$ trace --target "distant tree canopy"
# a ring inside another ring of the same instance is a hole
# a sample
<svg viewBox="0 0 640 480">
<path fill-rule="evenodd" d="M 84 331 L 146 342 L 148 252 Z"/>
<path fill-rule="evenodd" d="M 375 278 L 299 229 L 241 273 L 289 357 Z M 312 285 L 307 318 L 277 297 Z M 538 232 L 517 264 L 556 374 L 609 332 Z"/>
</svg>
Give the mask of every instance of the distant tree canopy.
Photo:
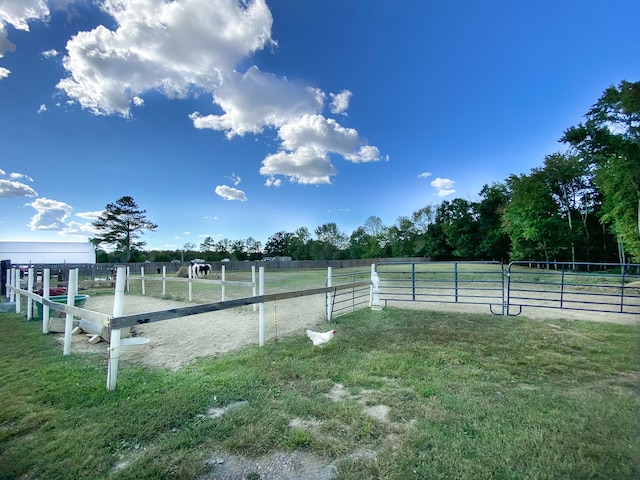
<svg viewBox="0 0 640 480">
<path fill-rule="evenodd" d="M 202 243 L 200 253 L 188 248 L 163 255 L 186 260 L 200 256 L 212 260 L 228 257 L 239 260 L 256 260 L 264 256 L 288 256 L 298 260 L 315 260 L 427 256 L 434 260 L 538 260 L 572 262 L 640 262 L 640 82 L 623 81 L 617 86 L 610 86 L 586 114 L 584 122 L 567 129 L 560 140 L 568 150 L 547 154 L 540 165 L 527 173 L 513 174 L 503 181 L 483 186 L 476 201 L 456 197 L 436 205 L 427 205 L 407 215 L 399 216 L 393 225 L 386 227 L 378 216 L 371 216 L 348 236 L 333 221 L 314 228 L 315 239 L 307 227 L 300 227 L 294 232 L 278 231 L 269 238 L 264 247 L 252 238 L 236 241 L 225 239 L 215 242 L 210 237 Z M 111 235 L 101 237 L 121 246 L 126 244 L 128 227 L 131 234 L 145 227 L 143 211 L 138 211 L 140 223 L 107 223 L 107 219 L 122 218 L 127 206 L 136 212 L 138 206 L 132 205 L 114 205 L 105 212 L 103 221 Z M 161 252 L 149 252 L 147 259 L 160 261 Z"/>
<path fill-rule="evenodd" d="M 565 131 L 562 141 L 571 145 L 587 168 L 592 172 L 593 181 L 601 197 L 599 214 L 603 224 L 608 225 L 617 238 L 621 249 L 626 249 L 632 258 L 640 259 L 640 82 L 623 81 L 617 86 L 611 86 L 605 91 L 598 101 L 585 115 L 586 121 Z"/>
<path fill-rule="evenodd" d="M 131 196 L 123 196 L 114 203 L 107 204 L 104 211 L 93 224 L 98 234 L 93 240 L 94 244 L 98 245 L 103 244 L 113 245 L 119 250 L 124 252 L 124 262 L 130 261 L 133 250 L 138 250 L 147 243 L 139 241 L 140 235 L 145 230 L 154 231 L 158 226 L 145 218 L 146 210 L 141 210 Z"/>
</svg>

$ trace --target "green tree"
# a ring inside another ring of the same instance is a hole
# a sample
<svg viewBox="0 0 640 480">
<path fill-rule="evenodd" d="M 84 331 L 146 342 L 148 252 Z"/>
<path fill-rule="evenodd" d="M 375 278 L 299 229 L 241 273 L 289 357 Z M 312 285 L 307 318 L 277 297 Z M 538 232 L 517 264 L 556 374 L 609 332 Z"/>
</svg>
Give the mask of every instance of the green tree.
<svg viewBox="0 0 640 480">
<path fill-rule="evenodd" d="M 105 209 L 93 224 L 98 234 L 95 239 L 97 244 L 103 244 L 113 245 L 118 249 L 124 251 L 124 262 L 129 262 L 133 249 L 139 249 L 147 243 L 138 240 L 145 230 L 155 231 L 158 226 L 145 218 L 146 210 L 141 210 L 131 196 L 123 196 L 114 203 L 110 203 L 106 205 Z"/>
<path fill-rule="evenodd" d="M 511 259 L 516 260 L 538 259 L 542 258 L 546 261 L 559 260 L 563 249 L 562 232 L 564 223 L 559 214 L 559 210 L 545 181 L 544 173 L 539 169 L 533 169 L 530 175 L 521 174 L 520 176 L 512 175 L 507 179 L 510 200 L 504 209 L 503 219 L 505 231 L 509 234 L 512 246 Z"/>
<path fill-rule="evenodd" d="M 450 201 L 445 201 L 438 207 L 437 216 L 448 244 L 452 249 L 452 254 L 456 257 L 462 259 L 476 259 L 480 242 L 479 227 L 473 202 L 461 198 L 457 198 Z"/>
<path fill-rule="evenodd" d="M 247 259 L 248 256 L 245 243 L 243 240 L 235 240 L 231 242 L 231 252 L 234 258 L 239 261 L 243 261 Z"/>
<path fill-rule="evenodd" d="M 299 227 L 289 239 L 288 251 L 289 251 L 292 258 L 296 260 L 307 260 L 311 258 L 310 253 L 310 248 L 311 236 L 307 227 Z"/>
<path fill-rule="evenodd" d="M 262 246 L 261 242 L 252 237 L 248 237 L 245 241 L 247 252 L 250 260 L 257 260 L 261 258 L 262 254 Z"/>
<path fill-rule="evenodd" d="M 265 247 L 265 256 L 289 256 L 289 242 L 293 234 L 285 231 L 279 231 L 267 239 Z"/>
<path fill-rule="evenodd" d="M 219 258 L 223 258 L 227 256 L 231 253 L 232 249 L 232 243 L 230 239 L 225 237 L 216 242 L 215 251 L 218 257 Z"/>
<path fill-rule="evenodd" d="M 214 251 L 215 247 L 215 243 L 214 239 L 210 236 L 208 236 L 201 242 L 200 247 L 200 251 L 204 253 Z"/>
<path fill-rule="evenodd" d="M 329 222 L 319 226 L 314 230 L 318 241 L 327 243 L 338 249 L 345 249 L 347 245 L 347 236 L 339 230 L 335 222 Z"/>
<path fill-rule="evenodd" d="M 364 233 L 372 237 L 379 237 L 383 235 L 385 228 L 382 221 L 380 217 L 374 216 L 369 216 L 365 221 L 364 225 L 362 226 Z"/>
<path fill-rule="evenodd" d="M 578 156 L 565 153 L 556 153 L 545 156 L 544 165 L 541 172 L 554 200 L 558 207 L 560 217 L 567 220 L 568 231 L 565 236 L 565 240 L 570 246 L 572 263 L 576 261 L 576 247 L 577 243 L 588 245 L 589 241 L 589 232 L 586 228 L 589 212 L 593 211 L 595 194 L 592 187 L 588 167 Z"/>
<path fill-rule="evenodd" d="M 409 217 L 405 216 L 401 216 L 396 219 L 396 223 L 388 228 L 388 240 L 392 257 L 397 258 L 406 257 L 410 257 L 414 255 L 414 246 L 413 241 L 415 237 L 413 223 Z"/>
<path fill-rule="evenodd" d="M 481 260 L 499 260 L 503 262 L 508 260 L 511 246 L 509 237 L 503 226 L 502 219 L 504 209 L 507 204 L 509 199 L 506 185 L 502 183 L 494 183 L 491 185 L 484 185 L 480 193 L 481 200 L 475 204 L 475 210 L 477 214 L 478 230 L 480 242 L 477 252 L 477 258 Z"/>
<path fill-rule="evenodd" d="M 622 247 L 626 248 L 634 259 L 640 259 L 640 82 L 622 81 L 619 85 L 609 87 L 587 113 L 585 122 L 566 130 L 561 140 L 573 146 L 595 172 L 595 183 L 603 198 L 601 220 L 612 229 L 619 240 L 621 251 L 620 259 L 624 262 L 624 252 Z"/>
</svg>

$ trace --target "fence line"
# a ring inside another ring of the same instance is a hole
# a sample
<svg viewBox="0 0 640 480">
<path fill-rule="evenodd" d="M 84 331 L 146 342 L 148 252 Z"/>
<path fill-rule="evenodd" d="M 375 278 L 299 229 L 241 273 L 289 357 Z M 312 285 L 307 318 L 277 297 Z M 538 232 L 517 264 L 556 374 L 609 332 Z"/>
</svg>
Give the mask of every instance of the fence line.
<svg viewBox="0 0 640 480">
<path fill-rule="evenodd" d="M 264 303 L 312 295 L 325 294 L 327 298 L 331 295 L 335 296 L 338 291 L 357 288 L 368 285 L 369 281 L 311 289 L 268 294 L 264 294 L 264 269 L 260 268 L 260 294 L 238 299 L 217 302 L 131 315 L 123 315 L 123 303 L 127 274 L 127 266 L 120 266 L 117 271 L 113 315 L 103 314 L 73 306 L 74 296 L 68 295 L 69 304 L 61 304 L 48 299 L 48 290 L 41 295 L 33 292 L 34 280 L 33 274 L 29 275 L 27 289 L 20 288 L 20 279 L 14 270 L 7 285 L 7 294 L 15 299 L 16 314 L 21 312 L 21 296 L 27 298 L 27 319 L 31 320 L 30 307 L 34 301 L 40 303 L 49 308 L 43 308 L 43 325 L 49 321 L 49 309 L 66 314 L 64 354 L 70 354 L 70 344 L 74 317 L 94 322 L 99 326 L 104 326 L 110 334 L 107 379 L 107 390 L 115 390 L 121 343 L 121 329 L 144 323 L 155 322 L 204 313 L 218 311 L 241 306 L 258 304 L 260 308 L 259 323 L 259 345 L 264 346 Z M 70 275 L 71 282 L 77 284 L 77 270 Z M 50 275 L 48 269 L 44 269 L 44 276 Z"/>
<path fill-rule="evenodd" d="M 226 280 L 226 268 L 222 264 L 221 275 L 221 279 L 206 278 L 193 277 L 191 269 L 188 269 L 188 277 L 166 277 L 166 267 L 162 268 L 162 278 L 145 276 L 145 271 L 143 266 L 140 270 L 140 276 L 135 276 L 130 274 L 130 267 L 127 265 L 127 291 L 129 288 L 129 282 L 132 280 L 140 280 L 142 295 L 146 295 L 145 288 L 145 281 L 162 282 L 162 297 L 166 298 L 166 282 L 188 282 L 188 300 L 192 302 L 192 283 L 201 283 L 212 284 L 221 286 L 221 301 L 225 300 L 226 285 L 231 286 L 248 287 L 252 288 L 253 295 L 256 296 L 256 285 L 255 266 L 251 267 L 252 281 L 230 281 Z"/>
<path fill-rule="evenodd" d="M 20 288 L 20 275 L 14 267 L 8 277 L 7 296 L 15 300 L 16 313 L 20 313 L 22 296 L 27 298 L 27 318 L 31 320 L 34 302 L 43 303 L 43 334 L 50 310 L 66 314 L 64 355 L 69 353 L 73 317 L 91 321 L 106 328 L 110 332 L 109 367 L 107 374 L 107 388 L 112 391 L 116 385 L 121 329 L 144 323 L 155 322 L 250 305 L 259 305 L 259 345 L 264 343 L 264 303 L 312 295 L 326 294 L 326 318 L 330 321 L 334 313 L 365 306 L 365 297 L 373 311 L 381 308 L 379 301 L 402 301 L 485 304 L 493 311 L 493 306 L 499 302 L 502 315 L 514 315 L 510 309 L 518 308 L 517 316 L 526 307 L 558 308 L 604 312 L 640 314 L 640 264 L 592 264 L 535 262 L 547 268 L 528 268 L 529 262 L 513 262 L 508 265 L 506 286 L 504 266 L 498 262 L 386 262 L 371 266 L 371 279 L 356 281 L 359 277 L 369 276 L 367 271 L 333 275 L 329 266 L 326 287 L 269 294 L 264 294 L 264 268 L 260 266 L 259 294 L 242 298 L 131 315 L 123 315 L 122 308 L 128 266 L 118 266 L 113 315 L 102 314 L 73 306 L 74 297 L 69 293 L 67 305 L 51 301 L 48 297 L 49 289 L 41 296 L 34 292 L 35 278 L 32 266 L 29 271 L 27 289 Z M 77 272 L 70 276 L 71 292 L 77 287 Z M 175 278 L 171 281 L 212 281 L 207 280 Z M 340 281 L 350 277 L 350 282 L 333 285 L 334 280 Z M 43 269 L 43 280 L 49 276 L 49 269 Z M 255 282 L 237 282 L 252 285 L 255 289 Z M 143 269 L 140 277 L 144 281 Z"/>
<path fill-rule="evenodd" d="M 359 308 L 363 308 L 372 304 L 372 297 L 371 274 L 370 270 L 333 275 L 331 267 L 328 270 L 328 276 L 325 285 L 331 287 L 337 281 L 350 280 L 347 284 L 351 286 L 351 289 L 336 290 L 327 303 L 327 307 L 328 317 L 330 320 L 340 315 L 352 312 Z M 365 278 L 368 280 L 357 280 L 361 278 Z"/>
<path fill-rule="evenodd" d="M 384 303 L 404 301 L 442 303 L 488 305 L 491 313 L 512 316 L 521 314 L 523 307 L 536 308 L 549 308 L 640 315 L 640 264 L 587 263 L 579 262 L 510 262 L 506 270 L 500 262 L 385 262 L 375 265 L 382 287 L 380 294 Z"/>
<path fill-rule="evenodd" d="M 546 268 L 528 268 L 530 262 L 511 262 L 508 267 L 507 308 L 507 315 L 519 315 L 524 307 L 537 307 L 625 314 L 640 314 L 640 264 L 620 264 L 606 263 L 594 264 L 579 262 L 547 262 L 542 265 Z M 512 313 L 510 309 L 517 309 L 517 313 Z"/>
<path fill-rule="evenodd" d="M 448 303 L 488 305 L 491 313 L 504 315 L 505 307 L 505 291 L 504 266 L 499 262 L 384 262 L 376 264 L 376 271 L 380 279 L 380 295 L 385 304 L 391 301 L 403 302 Z M 499 314 L 493 311 L 495 304 L 500 310 Z"/>
</svg>

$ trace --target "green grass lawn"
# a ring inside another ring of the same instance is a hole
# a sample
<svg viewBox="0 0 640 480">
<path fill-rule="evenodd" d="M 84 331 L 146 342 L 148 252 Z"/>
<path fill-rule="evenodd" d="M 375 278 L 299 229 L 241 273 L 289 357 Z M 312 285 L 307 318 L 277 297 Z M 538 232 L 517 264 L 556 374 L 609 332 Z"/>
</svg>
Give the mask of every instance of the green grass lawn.
<svg viewBox="0 0 640 480">
<path fill-rule="evenodd" d="M 212 467 L 205 462 L 220 451 L 254 459 L 269 453 L 302 451 L 316 455 L 323 463 L 336 465 L 339 479 L 639 479 L 640 438 L 639 327 L 560 320 L 541 322 L 528 319 L 389 308 L 377 313 L 366 309 L 339 318 L 334 324 L 339 333 L 325 349 L 313 349 L 302 333 L 260 347 L 251 347 L 214 359 L 202 359 L 177 371 L 151 370 L 121 362 L 116 391 L 106 391 L 106 362 L 89 355 L 63 356 L 54 335 L 42 335 L 40 322 L 26 322 L 23 315 L 0 314 L 0 478 L 77 479 L 198 478 Z M 237 405 L 217 418 L 211 411 L 231 405 Z"/>
</svg>

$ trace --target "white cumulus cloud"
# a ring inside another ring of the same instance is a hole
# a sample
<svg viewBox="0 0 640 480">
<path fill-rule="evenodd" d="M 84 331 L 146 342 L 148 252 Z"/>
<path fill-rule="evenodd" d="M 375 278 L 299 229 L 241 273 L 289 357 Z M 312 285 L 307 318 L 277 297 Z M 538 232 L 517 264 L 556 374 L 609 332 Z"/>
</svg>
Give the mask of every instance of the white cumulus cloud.
<svg viewBox="0 0 640 480">
<path fill-rule="evenodd" d="M 271 177 L 277 174 L 286 176 L 291 182 L 303 184 L 331 184 L 330 176 L 337 174 L 337 170 L 331 163 L 325 150 L 305 146 L 297 149 L 293 152 L 279 152 L 275 154 L 269 155 L 263 160 L 263 165 L 260 169 L 260 174 Z"/>
<path fill-rule="evenodd" d="M 243 74 L 234 71 L 223 77 L 220 86 L 214 91 L 214 102 L 224 110 L 225 114 L 201 116 L 199 112 L 195 112 L 190 116 L 195 127 L 224 131 L 228 138 L 249 133 L 261 133 L 265 127 L 279 126 L 295 120 L 302 115 L 319 111 L 323 106 L 324 95 L 321 91 L 289 81 L 285 78 L 278 78 L 274 74 L 262 72 L 257 66 L 252 66 Z"/>
<path fill-rule="evenodd" d="M 241 3 L 231 0 L 185 0 L 169 2 L 161 0 L 104 0 L 99 6 L 115 20 L 116 28 L 111 30 L 101 25 L 90 31 L 80 32 L 67 43 L 67 52 L 62 63 L 70 75 L 59 82 L 58 87 L 83 107 L 97 114 L 117 114 L 128 117 L 133 100 L 148 91 L 156 90 L 171 98 L 184 98 L 195 90 L 211 91 L 221 85 L 221 77 L 232 70 L 239 61 L 268 44 L 273 43 L 270 36 L 272 16 L 264 0 L 256 0 Z"/>
<path fill-rule="evenodd" d="M 226 200 L 246 201 L 248 200 L 245 193 L 238 189 L 225 185 L 220 185 L 215 188 L 215 193 Z"/>
<path fill-rule="evenodd" d="M 189 116 L 195 128 L 221 131 L 230 139 L 247 134 L 261 134 L 266 129 L 276 129 L 281 142 L 276 153 L 267 155 L 262 161 L 261 173 L 267 177 L 266 186 L 280 186 L 279 176 L 304 184 L 330 183 L 337 171 L 328 156 L 334 154 L 347 161 L 357 163 L 383 160 L 379 149 L 360 136 L 357 130 L 346 127 L 322 114 L 326 107 L 332 115 L 346 116 L 353 93 L 348 90 L 327 94 L 318 88 L 261 70 L 256 64 L 242 72 L 236 69 L 256 52 L 278 44 L 271 36 L 273 18 L 265 0 L 102 0 L 94 4 L 112 18 L 112 22 L 76 34 L 67 41 L 66 52 L 48 50 L 41 52 L 45 59 L 61 55 L 66 75 L 56 85 L 71 102 L 97 115 L 132 116 L 132 108 L 144 108 L 144 94 L 159 92 L 169 98 L 183 98 L 205 94 L 211 95 L 213 113 L 195 111 Z M 5 25 L 27 30 L 30 21 L 50 19 L 46 0 L 5 0 L 0 5 L 0 56 L 16 47 L 7 40 Z M 75 0 L 57 0 L 56 5 L 63 6 Z M 0 68 L 0 79 L 10 74 L 9 70 Z"/>
<path fill-rule="evenodd" d="M 455 190 L 452 188 L 455 183 L 453 180 L 444 178 L 438 177 L 431 182 L 431 186 L 435 188 L 437 191 L 438 196 L 443 197 L 455 193 Z"/>
<path fill-rule="evenodd" d="M 273 177 L 268 177 L 266 181 L 265 182 L 265 186 L 270 187 L 280 187 L 282 182 L 283 181 L 279 178 Z"/>
<path fill-rule="evenodd" d="M 70 216 L 73 209 L 71 206 L 63 202 L 41 197 L 27 204 L 35 209 L 37 213 L 33 216 L 28 226 L 33 230 L 63 230 L 66 226 L 66 221 Z"/>
<path fill-rule="evenodd" d="M 25 180 L 30 182 L 34 182 L 33 178 L 25 174 L 14 172 L 9 175 L 9 177 L 13 180 Z"/>
<path fill-rule="evenodd" d="M 29 21 L 36 20 L 47 20 L 50 13 L 45 0 L 3 0 L 0 4 L 0 59 L 8 52 L 14 52 L 17 46 L 8 39 L 7 24 L 18 30 L 29 31 Z M 0 66 L 0 80 L 7 77 L 11 73 L 9 69 Z"/>
<path fill-rule="evenodd" d="M 0 179 L 0 198 L 7 198 L 30 197 L 34 197 L 38 194 L 30 187 L 24 183 L 2 179 Z"/>
<path fill-rule="evenodd" d="M 88 220 L 93 220 L 91 221 L 98 219 L 98 217 L 104 213 L 104 210 L 100 210 L 98 211 L 94 211 L 80 212 L 75 214 L 75 216 Z"/>
</svg>

